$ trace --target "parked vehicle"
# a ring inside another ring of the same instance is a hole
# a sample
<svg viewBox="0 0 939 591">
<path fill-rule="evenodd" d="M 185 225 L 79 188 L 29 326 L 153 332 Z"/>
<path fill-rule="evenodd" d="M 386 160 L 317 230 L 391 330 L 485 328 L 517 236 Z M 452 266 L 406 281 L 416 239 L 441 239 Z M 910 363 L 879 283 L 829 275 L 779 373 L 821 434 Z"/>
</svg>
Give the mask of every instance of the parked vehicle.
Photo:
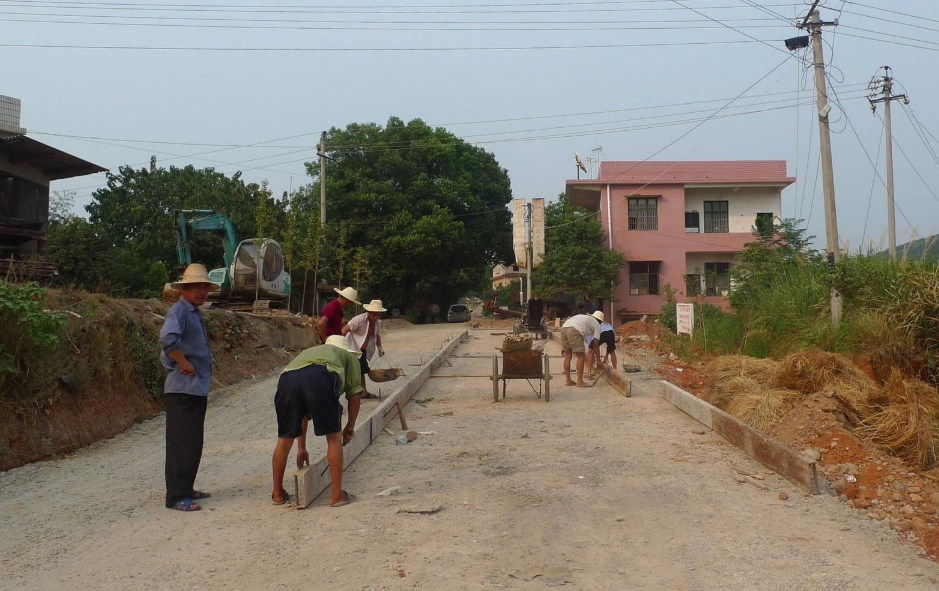
<svg viewBox="0 0 939 591">
<path fill-rule="evenodd" d="M 467 322 L 471 320 L 472 312 L 470 308 L 463 304 L 453 304 L 449 309 L 447 316 L 447 323 L 463 322 Z"/>
</svg>

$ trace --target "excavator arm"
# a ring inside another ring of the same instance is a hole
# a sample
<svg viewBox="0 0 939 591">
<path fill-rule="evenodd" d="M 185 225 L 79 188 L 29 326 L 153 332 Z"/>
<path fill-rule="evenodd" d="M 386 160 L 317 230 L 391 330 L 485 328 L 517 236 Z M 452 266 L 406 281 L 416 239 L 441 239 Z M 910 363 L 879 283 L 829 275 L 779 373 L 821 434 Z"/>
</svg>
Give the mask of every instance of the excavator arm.
<svg viewBox="0 0 939 591">
<path fill-rule="evenodd" d="M 177 246 L 177 255 L 179 264 L 184 266 L 192 263 L 190 232 L 194 230 L 204 230 L 215 231 L 221 234 L 226 268 L 232 264 L 238 243 L 233 225 L 229 217 L 223 214 L 208 210 L 180 210 L 175 212 L 174 223 Z"/>
</svg>

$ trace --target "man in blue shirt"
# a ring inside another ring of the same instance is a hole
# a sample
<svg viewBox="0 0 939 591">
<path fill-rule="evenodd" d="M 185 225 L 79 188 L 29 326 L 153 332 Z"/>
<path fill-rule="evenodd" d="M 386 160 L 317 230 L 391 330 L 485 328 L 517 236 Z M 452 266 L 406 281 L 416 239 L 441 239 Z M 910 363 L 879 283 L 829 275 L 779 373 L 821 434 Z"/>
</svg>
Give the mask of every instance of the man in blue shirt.
<svg viewBox="0 0 939 591">
<path fill-rule="evenodd" d="M 168 311 L 159 337 L 162 348 L 160 359 L 167 371 L 164 393 L 166 412 L 166 456 L 165 469 L 166 491 L 165 507 L 187 512 L 200 510 L 201 506 L 193 501 L 208 498 L 211 494 L 193 489 L 201 459 L 207 399 L 211 384 L 212 356 L 202 316 L 199 307 L 204 304 L 209 293 L 219 289 L 218 285 L 210 281 L 205 267 L 200 264 L 192 264 L 187 267 L 181 280 L 171 285 L 182 292 L 180 298 Z"/>
</svg>

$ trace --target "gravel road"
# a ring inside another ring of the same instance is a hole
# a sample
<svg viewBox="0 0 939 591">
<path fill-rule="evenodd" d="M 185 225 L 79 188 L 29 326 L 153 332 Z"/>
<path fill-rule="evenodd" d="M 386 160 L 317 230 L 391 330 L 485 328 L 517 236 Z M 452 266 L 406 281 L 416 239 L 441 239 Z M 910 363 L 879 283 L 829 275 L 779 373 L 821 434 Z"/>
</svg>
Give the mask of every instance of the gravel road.
<svg viewBox="0 0 939 591">
<path fill-rule="evenodd" d="M 387 590 L 545 589 L 544 576 L 526 582 L 509 576 L 518 569 L 553 565 L 571 571 L 569 589 L 748 590 L 935 590 L 939 584 L 939 566 L 918 557 L 912 547 L 901 545 L 883 522 L 870 522 L 831 496 L 808 497 L 784 480 L 766 474 L 767 491 L 734 482 L 733 467 L 765 471 L 714 434 L 695 435 L 698 425 L 657 396 L 641 373 L 628 400 L 604 384 L 587 390 L 563 387 L 563 378 L 554 379 L 551 403 L 539 400 L 524 381 L 511 381 L 506 400 L 494 405 L 488 378 L 432 378 L 405 409 L 410 428 L 427 433 L 409 445 L 395 446 L 393 437 L 382 434 L 347 471 L 346 486 L 360 501 L 343 508 L 329 508 L 321 497 L 306 511 L 270 505 L 270 458 L 276 431 L 272 401 L 277 376 L 261 378 L 215 397 L 209 405 L 205 451 L 197 487 L 214 493 L 200 513 L 186 514 L 163 509 L 163 419 L 159 417 L 73 455 L 0 473 L 0 590 L 132 589 L 273 590 L 326 589 Z M 383 338 L 391 356 L 412 370 L 458 326 L 404 327 Z M 500 338 L 483 329 L 455 351 L 452 367 L 443 366 L 437 374 L 488 374 L 492 361 L 459 356 L 492 353 Z M 425 509 L 438 505 L 444 510 L 432 515 L 398 513 L 399 509 Z M 393 486 L 401 487 L 397 495 L 378 498 L 376 493 Z"/>
</svg>

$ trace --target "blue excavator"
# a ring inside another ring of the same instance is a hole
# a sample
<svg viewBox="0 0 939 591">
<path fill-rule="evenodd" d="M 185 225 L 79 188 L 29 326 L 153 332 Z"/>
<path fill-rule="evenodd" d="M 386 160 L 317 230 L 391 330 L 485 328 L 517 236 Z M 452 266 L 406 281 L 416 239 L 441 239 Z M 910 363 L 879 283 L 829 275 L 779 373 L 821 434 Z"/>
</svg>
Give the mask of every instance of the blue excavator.
<svg viewBox="0 0 939 591">
<path fill-rule="evenodd" d="M 224 252 L 224 267 L 209 270 L 210 279 L 221 286 L 221 290 L 210 295 L 210 302 L 220 307 L 261 310 L 285 303 L 290 293 L 290 277 L 285 268 L 283 252 L 279 244 L 271 239 L 238 241 L 232 221 L 227 215 L 210 210 L 179 210 L 174 213 L 174 226 L 177 248 L 177 257 L 181 272 L 193 262 L 191 250 L 191 236 L 194 231 L 214 231 L 220 235 Z M 178 300 L 178 291 L 172 289 L 168 283 L 164 288 L 163 299 L 167 302 Z"/>
</svg>

